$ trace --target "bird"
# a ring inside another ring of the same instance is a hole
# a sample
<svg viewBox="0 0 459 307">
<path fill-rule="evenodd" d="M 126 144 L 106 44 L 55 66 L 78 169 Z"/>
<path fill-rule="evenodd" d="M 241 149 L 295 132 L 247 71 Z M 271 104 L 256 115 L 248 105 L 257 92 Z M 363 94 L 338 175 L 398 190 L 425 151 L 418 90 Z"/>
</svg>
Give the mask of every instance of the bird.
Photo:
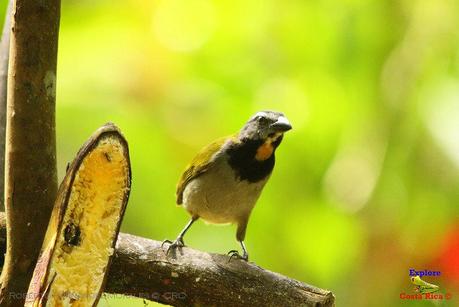
<svg viewBox="0 0 459 307">
<path fill-rule="evenodd" d="M 244 242 L 248 222 L 252 211 L 266 183 L 270 177 L 275 164 L 275 152 L 282 141 L 284 133 L 292 129 L 291 124 L 283 113 L 275 111 L 257 111 L 244 125 L 240 131 L 232 135 L 218 139 L 206 146 L 194 157 L 181 176 L 178 182 L 176 192 L 176 203 L 184 208 L 192 217 L 174 241 L 164 239 L 163 244 L 170 244 L 166 254 L 171 250 L 185 246 L 183 238 L 194 222 L 200 219 L 212 224 L 237 224 L 236 237 L 242 249 L 242 255 L 236 250 L 229 251 L 230 259 L 236 258 L 248 261 L 248 252 Z"/>
</svg>

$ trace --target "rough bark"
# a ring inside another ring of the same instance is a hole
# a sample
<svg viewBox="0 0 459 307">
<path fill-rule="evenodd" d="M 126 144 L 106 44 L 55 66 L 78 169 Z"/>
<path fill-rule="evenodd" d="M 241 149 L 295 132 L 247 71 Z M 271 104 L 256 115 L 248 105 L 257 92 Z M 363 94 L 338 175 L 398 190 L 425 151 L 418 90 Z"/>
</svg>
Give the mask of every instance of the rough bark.
<svg viewBox="0 0 459 307">
<path fill-rule="evenodd" d="M 22 305 L 49 220 L 57 189 L 55 131 L 55 90 L 58 34 L 60 10 L 60 0 L 16 0 L 13 6 L 8 79 L 5 172 L 5 202 L 7 221 L 7 252 L 1 278 L 0 304 L 10 306 Z"/>
<path fill-rule="evenodd" d="M 261 268 L 252 263 L 234 259 L 230 261 L 228 256 L 224 255 L 206 253 L 188 248 L 184 248 L 168 256 L 165 253 L 166 245 L 163 249 L 160 242 L 121 233 L 118 239 L 115 256 L 111 265 L 105 292 L 125 294 L 176 306 L 334 306 L 334 295 L 329 291 L 320 289 Z"/>
<path fill-rule="evenodd" d="M 5 151 L 5 142 L 6 120 L 6 112 L 7 90 L 8 65 L 9 57 L 10 38 L 11 26 L 11 13 L 13 2 L 13 0 L 9 0 L 6 12 L 0 44 L 0 193 L 0 209 L 4 211 L 4 173 Z"/>
<path fill-rule="evenodd" d="M 229 262 L 226 255 L 211 254 L 184 247 L 181 252 L 165 256 L 165 247 L 161 249 L 161 242 L 147 239 L 128 234 L 120 233 L 116 247 L 115 255 L 109 270 L 107 283 L 105 289 L 105 293 L 129 295 L 176 306 L 188 306 L 192 305 L 205 306 L 334 306 L 334 297 L 332 292 L 314 287 L 301 282 L 261 268 L 251 263 L 235 260 Z M 5 216 L 0 211 L 0 253 L 5 251 Z"/>
</svg>

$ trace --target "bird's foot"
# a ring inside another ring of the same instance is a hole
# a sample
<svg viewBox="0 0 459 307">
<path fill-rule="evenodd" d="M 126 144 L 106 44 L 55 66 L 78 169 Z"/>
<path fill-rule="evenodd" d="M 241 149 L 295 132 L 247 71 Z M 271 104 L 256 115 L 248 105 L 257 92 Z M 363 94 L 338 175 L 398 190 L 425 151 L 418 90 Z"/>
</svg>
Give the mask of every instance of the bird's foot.
<svg viewBox="0 0 459 307">
<path fill-rule="evenodd" d="M 234 258 L 236 259 L 240 259 L 246 261 L 248 261 L 248 255 L 245 251 L 242 256 L 241 256 L 237 250 L 232 250 L 228 252 L 228 254 L 230 257 L 228 261 L 232 261 L 230 260 Z"/>
<path fill-rule="evenodd" d="M 185 245 L 183 239 L 184 238 L 178 237 L 175 241 L 167 240 L 167 239 L 163 241 L 161 247 L 163 247 L 166 243 L 170 244 L 168 248 L 167 247 L 166 256 L 171 250 L 175 250 L 177 248 L 185 247 Z"/>
<path fill-rule="evenodd" d="M 163 246 L 167 243 L 168 244 L 172 244 L 173 242 L 173 241 L 166 239 L 162 241 L 161 248 L 163 248 Z"/>
</svg>

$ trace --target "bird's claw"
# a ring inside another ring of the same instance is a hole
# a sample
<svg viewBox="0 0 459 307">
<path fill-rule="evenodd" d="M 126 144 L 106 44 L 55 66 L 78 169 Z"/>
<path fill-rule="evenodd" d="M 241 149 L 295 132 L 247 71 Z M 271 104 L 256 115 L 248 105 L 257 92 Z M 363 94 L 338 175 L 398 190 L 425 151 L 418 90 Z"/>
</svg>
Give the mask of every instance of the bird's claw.
<svg viewBox="0 0 459 307">
<path fill-rule="evenodd" d="M 228 256 L 230 256 L 229 260 L 227 261 L 231 261 L 234 257 L 236 259 L 240 259 L 246 261 L 248 261 L 248 255 L 249 254 L 245 253 L 241 256 L 237 250 L 232 250 L 228 252 Z"/>
<path fill-rule="evenodd" d="M 163 241 L 161 245 L 161 248 L 163 248 L 164 244 L 168 243 L 166 244 L 170 244 L 174 243 L 170 240 L 166 239 L 164 240 Z"/>
<path fill-rule="evenodd" d="M 163 247 L 163 245 L 167 243 L 170 244 L 168 248 L 167 247 L 166 255 L 168 255 L 170 251 L 176 249 L 176 248 L 180 248 L 185 246 L 184 242 L 182 238 L 177 238 L 176 240 L 172 242 L 171 240 L 167 240 L 167 239 L 163 241 L 161 247 Z"/>
</svg>

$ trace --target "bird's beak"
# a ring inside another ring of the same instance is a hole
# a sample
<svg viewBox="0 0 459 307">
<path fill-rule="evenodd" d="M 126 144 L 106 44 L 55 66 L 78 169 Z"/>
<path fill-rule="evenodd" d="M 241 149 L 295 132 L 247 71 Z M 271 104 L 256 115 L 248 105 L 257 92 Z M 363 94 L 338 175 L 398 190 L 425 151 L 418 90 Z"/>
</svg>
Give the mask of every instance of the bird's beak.
<svg viewBox="0 0 459 307">
<path fill-rule="evenodd" d="M 270 125 L 270 128 L 276 131 L 283 132 L 285 132 L 291 129 L 292 129 L 292 127 L 290 123 L 286 117 L 282 116 L 280 116 L 276 122 Z"/>
</svg>

